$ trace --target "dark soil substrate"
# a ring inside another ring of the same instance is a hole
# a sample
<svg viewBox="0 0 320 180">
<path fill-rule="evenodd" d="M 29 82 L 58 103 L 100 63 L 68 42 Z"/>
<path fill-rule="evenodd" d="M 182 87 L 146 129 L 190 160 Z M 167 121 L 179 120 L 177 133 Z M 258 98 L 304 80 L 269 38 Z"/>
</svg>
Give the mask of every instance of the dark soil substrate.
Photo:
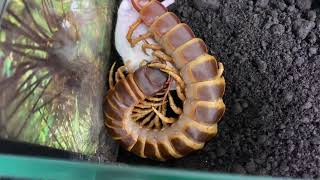
<svg viewBox="0 0 320 180">
<path fill-rule="evenodd" d="M 219 135 L 208 143 L 203 150 L 192 154 L 182 159 L 163 163 L 139 158 L 121 149 L 118 160 L 125 163 L 205 170 L 217 172 L 227 172 L 247 174 L 298 177 L 320 177 L 320 80 L 320 12 L 319 1 L 315 0 L 205 0 L 176 0 L 176 4 L 171 9 L 185 22 L 189 24 L 197 36 L 203 38 L 209 47 L 211 53 L 224 63 L 227 86 L 224 99 L 228 108 L 222 121 L 219 125 Z"/>
</svg>

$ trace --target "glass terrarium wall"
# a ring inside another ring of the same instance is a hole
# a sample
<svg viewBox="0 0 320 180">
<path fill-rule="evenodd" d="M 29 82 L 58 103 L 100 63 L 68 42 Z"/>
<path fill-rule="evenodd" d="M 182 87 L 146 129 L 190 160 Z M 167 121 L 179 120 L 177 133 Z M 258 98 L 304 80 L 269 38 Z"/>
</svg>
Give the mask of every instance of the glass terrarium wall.
<svg viewBox="0 0 320 180">
<path fill-rule="evenodd" d="M 107 142 L 103 124 L 102 101 L 104 93 L 106 68 L 109 55 L 113 13 L 115 0 L 4 0 L 0 6 L 1 15 L 0 20 L 1 25 L 0 34 L 0 137 L 12 140 L 38 144 L 61 149 L 88 154 L 95 154 L 98 148 Z M 107 147 L 101 149 L 113 151 Z"/>
</svg>

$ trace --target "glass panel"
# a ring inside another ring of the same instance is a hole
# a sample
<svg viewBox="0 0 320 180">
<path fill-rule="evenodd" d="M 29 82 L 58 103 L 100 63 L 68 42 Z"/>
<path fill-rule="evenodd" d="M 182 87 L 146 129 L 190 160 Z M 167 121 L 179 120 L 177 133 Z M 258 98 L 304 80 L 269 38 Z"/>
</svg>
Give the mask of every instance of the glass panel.
<svg viewBox="0 0 320 180">
<path fill-rule="evenodd" d="M 28 142 L 66 150 L 88 154 L 95 154 L 98 150 L 98 146 L 111 152 L 116 150 L 99 146 L 99 141 L 106 142 L 105 135 L 103 122 L 102 103 L 104 92 L 107 60 L 109 56 L 113 13 L 115 0 L 11 0 L 0 2 L 1 22 L 0 43 L 0 137 L 12 140 Z M 107 138 L 108 146 L 112 147 L 112 141 Z"/>
</svg>

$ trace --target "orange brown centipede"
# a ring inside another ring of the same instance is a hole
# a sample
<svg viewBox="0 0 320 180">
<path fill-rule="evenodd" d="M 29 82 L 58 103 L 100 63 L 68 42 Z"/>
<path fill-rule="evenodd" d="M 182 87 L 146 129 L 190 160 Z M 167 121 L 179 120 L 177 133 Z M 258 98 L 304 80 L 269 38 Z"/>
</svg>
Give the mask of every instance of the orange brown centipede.
<svg viewBox="0 0 320 180">
<path fill-rule="evenodd" d="M 174 64 L 175 68 L 169 67 L 165 64 L 158 62 L 154 62 L 142 66 L 134 72 L 129 72 L 126 77 L 122 71 L 116 71 L 117 82 L 114 86 L 110 79 L 110 87 L 105 102 L 105 113 L 106 119 L 105 123 L 110 134 L 117 141 L 126 149 L 143 158 L 149 158 L 162 161 L 175 158 L 180 158 L 196 150 L 202 149 L 205 143 L 217 134 L 218 129 L 217 125 L 225 111 L 225 106 L 222 99 L 225 89 L 225 81 L 222 75 L 224 70 L 222 63 L 218 63 L 214 56 L 209 55 L 207 47 L 203 40 L 196 38 L 193 32 L 189 26 L 180 22 L 179 18 L 173 13 L 168 11 L 159 1 L 155 0 L 148 1 L 144 0 L 140 5 L 138 0 L 132 0 L 134 7 L 139 11 L 140 17 L 130 28 L 127 37 L 129 43 L 133 46 L 137 43 L 147 38 L 154 38 L 160 45 L 150 45 L 147 43 L 142 47 L 154 50 L 153 55 L 161 59 L 170 61 Z M 160 100 L 159 106 L 145 103 L 147 99 L 156 100 L 158 94 L 164 94 L 163 90 L 167 88 L 170 78 L 176 79 L 177 85 L 177 94 L 183 101 L 183 109 L 182 111 L 172 103 L 172 98 L 169 93 L 170 107 L 180 116 L 176 119 L 166 117 Z M 136 39 L 132 39 L 132 35 L 135 28 L 142 23 L 149 27 L 149 32 L 140 36 Z M 157 117 L 148 128 L 142 123 L 137 122 L 138 117 L 142 118 L 146 123 L 152 116 L 142 112 L 153 112 Z M 161 128 L 152 129 L 153 125 Z M 133 110 L 138 106 L 140 110 Z M 161 127 L 159 121 L 163 123 Z"/>
</svg>

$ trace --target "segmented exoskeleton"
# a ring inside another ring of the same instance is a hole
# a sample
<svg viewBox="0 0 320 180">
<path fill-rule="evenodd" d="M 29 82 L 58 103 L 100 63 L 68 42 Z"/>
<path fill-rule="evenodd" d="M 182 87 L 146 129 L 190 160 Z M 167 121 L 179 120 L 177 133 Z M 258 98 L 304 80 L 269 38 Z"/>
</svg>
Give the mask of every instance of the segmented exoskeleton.
<svg viewBox="0 0 320 180">
<path fill-rule="evenodd" d="M 153 37 L 160 45 L 150 44 L 146 43 L 141 47 L 145 50 L 147 48 L 154 50 L 153 55 L 163 60 L 172 62 L 177 69 L 171 68 L 164 64 L 158 63 L 152 63 L 142 67 L 133 74 L 131 73 L 125 78 L 123 75 L 116 85 L 109 90 L 106 100 L 105 114 L 107 119 L 106 124 L 110 133 L 114 139 L 119 141 L 125 149 L 134 153 L 141 157 L 145 157 L 160 160 L 164 160 L 183 157 L 193 151 L 201 149 L 207 141 L 217 134 L 217 124 L 223 115 L 225 110 L 225 106 L 222 99 L 225 88 L 225 81 L 222 75 L 223 71 L 223 65 L 217 61 L 214 57 L 208 54 L 208 50 L 203 40 L 196 38 L 189 26 L 181 22 L 175 14 L 168 11 L 161 3 L 156 0 L 148 1 L 142 1 L 132 0 L 133 4 L 140 13 L 140 18 L 130 27 L 127 38 L 132 46 L 144 39 Z M 169 124 L 159 129 L 153 129 L 145 127 L 133 120 L 131 114 L 137 104 L 144 101 L 146 97 L 154 96 L 160 91 L 166 88 L 165 84 L 168 82 L 168 77 L 175 79 L 177 83 L 177 93 L 180 99 L 184 101 L 183 106 L 183 111 L 174 111 L 180 115 L 178 119 L 165 117 L 165 115 L 154 108 L 153 110 L 161 120 Z M 135 39 L 132 39 L 132 35 L 135 28 L 142 22 L 150 28 L 148 33 L 142 35 Z"/>
</svg>

